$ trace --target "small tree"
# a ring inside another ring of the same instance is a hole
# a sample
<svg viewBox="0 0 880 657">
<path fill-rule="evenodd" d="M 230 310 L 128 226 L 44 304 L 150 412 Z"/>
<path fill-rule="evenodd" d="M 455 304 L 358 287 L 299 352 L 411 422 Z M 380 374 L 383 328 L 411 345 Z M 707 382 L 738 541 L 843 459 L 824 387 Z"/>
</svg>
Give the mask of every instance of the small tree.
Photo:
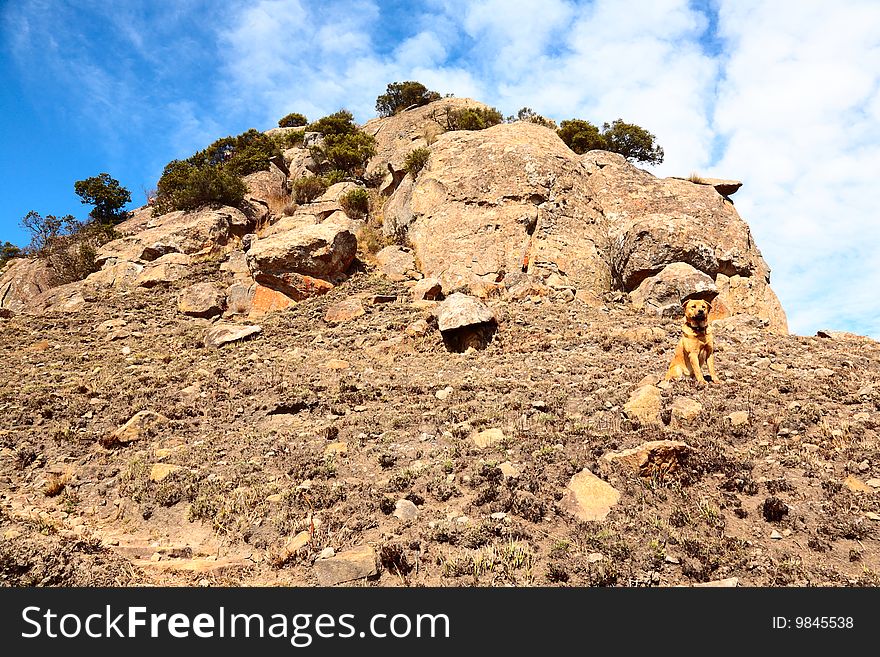
<svg viewBox="0 0 880 657">
<path fill-rule="evenodd" d="M 549 119 L 535 112 L 530 107 L 523 107 L 517 113 L 516 117 L 509 117 L 508 121 L 513 122 L 513 120 L 531 122 L 557 131 L 557 124 L 551 119 Z"/>
<path fill-rule="evenodd" d="M 293 112 L 283 117 L 278 121 L 278 127 L 298 127 L 307 125 L 308 121 L 305 115 Z"/>
<path fill-rule="evenodd" d="M 607 146 L 607 150 L 621 154 L 629 160 L 653 164 L 659 164 L 663 162 L 664 156 L 664 151 L 659 145 L 655 144 L 655 136 L 640 126 L 623 122 L 620 118 L 609 124 L 604 122 L 602 134 Z"/>
<path fill-rule="evenodd" d="M 247 192 L 246 186 L 240 177 L 221 166 L 210 166 L 198 167 L 186 161 L 174 160 L 167 165 L 158 183 L 157 198 L 154 209 L 154 214 L 161 214 L 177 210 L 194 210 L 206 205 L 225 205 L 236 207 L 241 205 Z"/>
<path fill-rule="evenodd" d="M 29 211 L 20 223 L 31 235 L 31 242 L 22 253 L 29 256 L 36 257 L 46 262 L 54 277 L 53 284 L 62 284 L 81 279 L 97 270 L 96 251 L 100 246 L 117 237 L 111 224 L 97 221 L 80 222 L 71 215 L 60 217 L 53 215 L 43 216 L 34 211 Z"/>
<path fill-rule="evenodd" d="M 381 117 L 391 116 L 411 106 L 421 106 L 441 98 L 440 94 L 434 91 L 430 91 L 421 83 L 414 81 L 406 81 L 387 84 L 386 93 L 377 97 L 376 104 L 376 109 Z"/>
<path fill-rule="evenodd" d="M 361 131 L 354 122 L 352 113 L 343 109 L 335 113 L 322 118 L 308 126 L 307 130 L 321 133 L 323 138 L 323 146 L 313 146 L 311 150 L 315 160 L 324 163 L 326 168 L 338 170 L 350 175 L 361 175 L 369 158 L 375 154 L 375 138 Z"/>
<path fill-rule="evenodd" d="M 576 153 L 581 154 L 591 150 L 605 150 L 623 155 L 627 160 L 653 164 L 661 164 L 664 157 L 663 149 L 655 143 L 655 136 L 640 126 L 626 123 L 619 119 L 611 123 L 604 123 L 601 131 L 590 122 L 578 118 L 561 122 L 557 135 Z"/>
<path fill-rule="evenodd" d="M 598 128 L 590 122 L 579 119 L 563 120 L 557 132 L 559 136 L 568 147 L 577 154 L 581 154 L 591 150 L 603 150 L 607 149 L 607 145 Z"/>
<path fill-rule="evenodd" d="M 416 178 L 418 174 L 425 166 L 430 156 L 431 152 L 428 148 L 418 148 L 409 152 L 404 161 L 404 169 L 410 174 L 412 178 Z"/>
<path fill-rule="evenodd" d="M 75 182 L 74 189 L 83 204 L 90 204 L 95 206 L 89 215 L 93 221 L 103 225 L 115 225 L 126 219 L 128 214 L 121 209 L 125 204 L 131 201 L 131 195 L 129 190 L 120 185 L 119 181 L 113 178 L 106 172 L 99 175 Z"/>
<path fill-rule="evenodd" d="M 2 269 L 9 260 L 19 257 L 22 255 L 21 249 L 17 246 L 7 241 L 0 246 L 0 269 Z"/>
</svg>

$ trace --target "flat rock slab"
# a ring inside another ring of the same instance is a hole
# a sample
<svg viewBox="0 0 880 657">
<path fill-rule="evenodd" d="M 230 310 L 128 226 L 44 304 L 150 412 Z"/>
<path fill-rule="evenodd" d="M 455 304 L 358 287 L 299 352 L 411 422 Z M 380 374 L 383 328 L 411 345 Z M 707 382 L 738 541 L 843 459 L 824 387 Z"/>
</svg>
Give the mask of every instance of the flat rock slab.
<svg viewBox="0 0 880 657">
<path fill-rule="evenodd" d="M 616 505 L 620 498 L 620 493 L 612 486 L 592 473 L 589 469 L 584 469 L 572 477 L 560 504 L 562 508 L 571 513 L 581 521 L 600 521 L 605 519 L 612 507 Z"/>
<path fill-rule="evenodd" d="M 692 587 L 736 587 L 740 584 L 738 578 L 734 577 L 728 578 L 701 583 L 693 584 Z"/>
<path fill-rule="evenodd" d="M 362 546 L 344 551 L 331 558 L 317 560 L 314 565 L 314 570 L 319 586 L 331 586 L 359 579 L 363 579 L 377 574 L 377 555 L 371 546 Z"/>
<path fill-rule="evenodd" d="M 118 428 L 108 437 L 102 442 L 106 445 L 125 444 L 139 440 L 154 435 L 160 427 L 166 425 L 169 421 L 167 417 L 153 411 L 145 410 L 137 413 L 124 424 Z"/>
<path fill-rule="evenodd" d="M 482 448 L 488 448 L 504 440 L 505 436 L 502 430 L 497 428 L 492 428 L 474 434 L 471 438 L 476 446 Z"/>
<path fill-rule="evenodd" d="M 624 406 L 624 411 L 628 417 L 646 425 L 659 425 L 661 422 L 660 414 L 661 406 L 661 392 L 659 388 L 653 385 L 648 385 L 637 388 L 631 395 L 629 399 Z"/>
<path fill-rule="evenodd" d="M 226 558 L 220 558 L 213 560 L 194 558 L 196 559 L 166 560 L 153 561 L 149 559 L 137 559 L 132 561 L 133 565 L 143 569 L 158 570 L 164 572 L 180 572 L 202 574 L 219 574 L 231 569 L 245 567 L 253 564 L 242 559 Z"/>
<path fill-rule="evenodd" d="M 463 327 L 495 321 L 494 314 L 490 308 L 477 298 L 461 293 L 453 293 L 442 302 L 438 309 L 438 322 L 439 330 L 443 332 Z"/>
<path fill-rule="evenodd" d="M 365 310 L 362 301 L 357 298 L 350 298 L 329 307 L 325 313 L 324 320 L 329 323 L 339 323 L 349 321 L 365 314 Z"/>
<path fill-rule="evenodd" d="M 257 325 L 245 325 L 226 323 L 218 323 L 209 329 L 206 333 L 204 340 L 206 346 L 217 348 L 225 344 L 248 338 L 261 332 L 262 328 Z"/>
</svg>

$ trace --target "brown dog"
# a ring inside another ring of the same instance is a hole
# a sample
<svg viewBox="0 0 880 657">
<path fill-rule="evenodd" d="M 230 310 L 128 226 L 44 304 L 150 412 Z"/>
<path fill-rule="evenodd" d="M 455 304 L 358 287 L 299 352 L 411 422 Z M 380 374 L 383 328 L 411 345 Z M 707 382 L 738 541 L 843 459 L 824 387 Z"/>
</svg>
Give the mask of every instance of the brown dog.
<svg viewBox="0 0 880 657">
<path fill-rule="evenodd" d="M 684 303 L 685 318 L 682 327 L 682 336 L 677 345 L 673 359 L 665 376 L 665 380 L 678 378 L 684 375 L 695 377 L 698 382 L 703 383 L 707 382 L 701 368 L 706 364 L 712 382 L 718 382 L 719 378 L 714 368 L 713 341 L 711 329 L 708 322 L 708 318 L 711 307 L 707 301 L 694 299 Z"/>
</svg>

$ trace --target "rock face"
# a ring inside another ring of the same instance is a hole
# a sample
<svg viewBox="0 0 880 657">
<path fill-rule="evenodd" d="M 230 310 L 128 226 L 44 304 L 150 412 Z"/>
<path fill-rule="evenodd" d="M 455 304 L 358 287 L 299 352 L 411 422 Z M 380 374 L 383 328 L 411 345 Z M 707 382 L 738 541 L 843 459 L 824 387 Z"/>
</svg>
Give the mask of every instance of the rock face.
<svg viewBox="0 0 880 657">
<path fill-rule="evenodd" d="M 181 253 L 191 255 L 204 254 L 224 249 L 234 235 L 243 235 L 250 226 L 250 221 L 240 210 L 230 207 L 216 209 L 204 208 L 193 212 L 176 211 L 152 218 L 147 222 L 144 230 L 107 243 L 98 250 L 96 261 L 99 265 L 114 264 L 118 261 L 126 261 L 143 263 L 155 260 L 161 256 L 170 253 Z"/>
<path fill-rule="evenodd" d="M 20 313 L 24 311 L 33 299 L 53 286 L 54 274 L 44 260 L 34 259 L 17 258 L 10 261 L 0 274 L 0 309 L 7 309 L 15 313 Z"/>
<path fill-rule="evenodd" d="M 411 272 L 415 271 L 415 261 L 411 251 L 403 247 L 391 245 L 381 249 L 376 255 L 376 261 L 381 272 L 390 280 L 398 282 L 408 280 Z"/>
<path fill-rule="evenodd" d="M 254 274 L 259 272 L 266 276 L 276 277 L 283 280 L 286 274 L 293 273 L 322 278 L 328 280 L 341 275 L 351 263 L 356 253 L 357 242 L 353 233 L 333 225 L 320 225 L 306 226 L 256 240 L 247 252 L 248 265 Z"/>
<path fill-rule="evenodd" d="M 667 307 L 670 293 L 699 293 L 718 297 L 718 317 L 747 313 L 768 319 L 770 330 L 787 333 L 786 317 L 769 285 L 769 269 L 733 205 L 713 187 L 673 178 L 659 179 L 629 163 L 620 155 L 597 150 L 576 156 L 550 129 L 529 123 L 502 124 L 482 131 L 458 131 L 441 134 L 431 146 L 430 163 L 411 184 L 401 184 L 387 203 L 385 232 L 393 235 L 405 230 L 424 275 L 439 278 L 446 289 L 497 281 L 515 272 L 526 272 L 560 288 L 599 294 L 614 288 L 632 292 L 654 276 L 636 296 L 644 306 L 650 298 Z"/>
<path fill-rule="evenodd" d="M 178 310 L 184 314 L 197 317 L 211 317 L 220 314 L 224 308 L 226 295 L 212 283 L 206 282 L 200 282 L 186 288 L 181 294 L 178 300 Z"/>
<path fill-rule="evenodd" d="M 372 119 L 363 126 L 364 131 L 376 138 L 376 154 L 369 162 L 367 168 L 368 175 L 378 173 L 386 175 L 388 181 L 394 176 L 390 172 L 402 172 L 406 156 L 414 149 L 427 147 L 445 130 L 447 109 L 460 109 L 468 107 L 488 107 L 482 103 L 468 98 L 445 98 L 420 107 L 398 113 L 390 117 Z"/>
</svg>

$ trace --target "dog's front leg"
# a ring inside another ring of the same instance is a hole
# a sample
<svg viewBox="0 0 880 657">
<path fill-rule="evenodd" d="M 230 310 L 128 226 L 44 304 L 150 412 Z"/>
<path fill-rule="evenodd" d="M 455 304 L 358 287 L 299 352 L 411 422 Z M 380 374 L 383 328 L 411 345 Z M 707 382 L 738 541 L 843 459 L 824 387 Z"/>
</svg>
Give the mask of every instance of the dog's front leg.
<svg viewBox="0 0 880 657">
<path fill-rule="evenodd" d="M 721 381 L 715 369 L 714 360 L 714 353 L 710 353 L 707 358 L 707 365 L 712 382 L 717 383 Z"/>
<path fill-rule="evenodd" d="M 697 381 L 704 384 L 707 383 L 703 374 L 702 371 L 699 360 L 699 354 L 695 351 L 693 351 L 688 354 L 688 360 L 692 372 Z"/>
</svg>

